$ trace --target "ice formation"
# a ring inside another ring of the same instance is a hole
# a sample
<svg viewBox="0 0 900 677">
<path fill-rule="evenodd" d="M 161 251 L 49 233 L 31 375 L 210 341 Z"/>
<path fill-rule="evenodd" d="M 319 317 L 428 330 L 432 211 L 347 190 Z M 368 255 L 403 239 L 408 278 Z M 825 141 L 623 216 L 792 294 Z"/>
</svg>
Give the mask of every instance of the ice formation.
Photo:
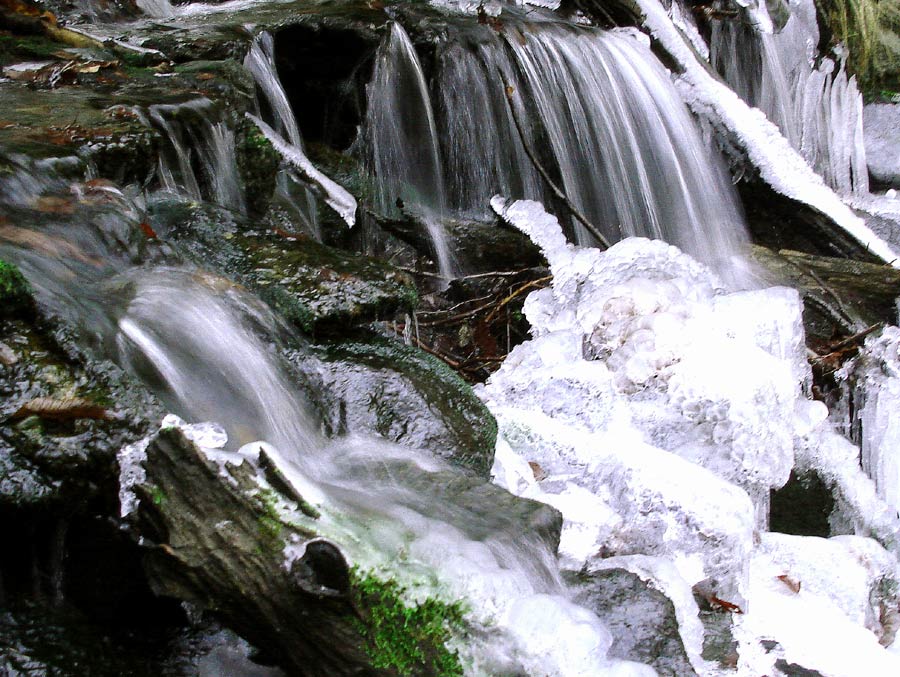
<svg viewBox="0 0 900 677">
<path fill-rule="evenodd" d="M 355 198 L 345 189 L 318 170 L 306 156 L 299 147 L 286 140 L 267 124 L 254 115 L 247 113 L 246 115 L 262 132 L 282 157 L 296 169 L 299 174 L 348 225 L 352 227 L 355 223 L 357 204 Z"/>
<path fill-rule="evenodd" d="M 752 108 L 708 71 L 708 64 L 701 63 L 659 0 L 636 0 L 644 16 L 644 24 L 659 43 L 683 69 L 677 81 L 685 99 L 696 114 L 732 137 L 740 139 L 742 147 L 746 149 L 750 160 L 765 181 L 781 194 L 809 205 L 825 214 L 873 253 L 892 265 L 900 267 L 900 259 L 892 247 L 860 218 L 831 190 L 784 137 L 776 125 L 769 121 L 761 111 Z"/>
<path fill-rule="evenodd" d="M 855 433 L 855 441 L 860 444 L 862 469 L 874 480 L 878 493 L 896 513 L 900 510 L 900 430 L 900 422 L 897 418 L 897 413 L 900 409 L 900 327 L 887 327 L 878 335 L 867 338 L 863 352 L 850 364 L 845 366 L 842 376 L 850 381 L 851 393 L 847 396 L 852 398 L 850 429 Z"/>
<path fill-rule="evenodd" d="M 766 32 L 758 26 L 749 27 L 742 21 L 724 20 L 712 21 L 711 60 L 730 85 L 747 103 L 760 109 L 776 124 L 789 142 L 825 180 L 827 184 L 843 195 L 868 193 L 868 177 L 862 125 L 862 96 L 857 87 L 855 77 L 848 77 L 842 56 L 818 58 L 820 36 L 814 2 L 807 0 L 791 0 L 782 6 L 788 17 L 780 31 L 774 32 L 770 21 Z"/>
<path fill-rule="evenodd" d="M 690 591 L 693 585 L 742 608 L 732 617 L 739 646 L 739 674 L 774 674 L 778 661 L 819 669 L 826 675 L 850 674 L 847 652 L 858 652 L 857 674 L 900 674 L 900 659 L 882 648 L 893 640 L 897 618 L 897 518 L 859 467 L 856 447 L 833 431 L 826 406 L 805 397 L 809 382 L 799 296 L 783 288 L 728 293 L 712 273 L 669 244 L 637 238 L 622 241 L 605 252 L 568 245 L 557 221 L 535 202 L 496 199 L 491 204 L 501 217 L 527 234 L 540 246 L 553 272 L 552 286 L 530 294 L 524 306 L 534 338 L 515 348 L 499 370 L 478 391 L 498 420 L 500 435 L 493 472 L 495 481 L 514 493 L 555 505 L 565 516 L 559 557 L 563 568 L 585 572 L 623 561 L 676 604 L 680 634 L 693 666 L 702 675 L 712 670 L 699 656 L 703 635 Z M 861 534 L 824 539 L 767 533 L 769 493 L 785 483 L 791 470 L 817 473 L 836 496 L 832 533 Z"/>
</svg>

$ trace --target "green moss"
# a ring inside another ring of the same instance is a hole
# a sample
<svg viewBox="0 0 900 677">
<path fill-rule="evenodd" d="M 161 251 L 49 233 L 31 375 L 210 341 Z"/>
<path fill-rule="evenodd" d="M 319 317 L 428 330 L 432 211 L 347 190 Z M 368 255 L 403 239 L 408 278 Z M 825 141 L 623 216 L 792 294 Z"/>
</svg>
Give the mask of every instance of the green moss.
<svg viewBox="0 0 900 677">
<path fill-rule="evenodd" d="M 0 317 L 11 317 L 31 309 L 33 304 L 30 286 L 18 268 L 0 259 Z"/>
<path fill-rule="evenodd" d="M 278 494 L 270 489 L 264 489 L 257 496 L 260 505 L 264 513 L 258 518 L 258 532 L 261 540 L 267 550 L 280 552 L 284 545 L 284 521 L 278 507 Z"/>
<path fill-rule="evenodd" d="M 380 669 L 393 669 L 402 677 L 427 674 L 442 677 L 452 677 L 464 674 L 458 655 L 445 646 L 454 629 L 459 629 L 463 626 L 464 607 L 460 602 L 448 603 L 431 598 L 414 606 L 409 606 L 402 600 L 404 588 L 394 581 L 386 581 L 354 568 L 351 573 L 354 602 L 363 620 L 357 622 L 359 630 L 366 640 L 366 649 L 374 667 Z"/>
<path fill-rule="evenodd" d="M 152 503 L 156 506 L 160 507 L 164 506 L 168 499 L 163 489 L 156 485 L 150 485 L 150 492 Z"/>
<path fill-rule="evenodd" d="M 851 72 L 857 75 L 861 90 L 871 99 L 882 87 L 896 88 L 900 83 L 900 0 L 822 0 L 823 13 L 835 41 L 843 43 L 849 50 L 848 65 Z"/>
</svg>

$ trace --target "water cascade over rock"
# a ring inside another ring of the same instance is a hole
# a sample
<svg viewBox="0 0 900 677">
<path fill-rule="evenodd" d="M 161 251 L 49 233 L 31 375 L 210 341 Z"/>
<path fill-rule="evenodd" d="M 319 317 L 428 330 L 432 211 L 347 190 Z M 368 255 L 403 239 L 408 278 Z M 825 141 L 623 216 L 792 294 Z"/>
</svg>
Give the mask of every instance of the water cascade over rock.
<svg viewBox="0 0 900 677">
<path fill-rule="evenodd" d="M 140 0 L 144 13 L 168 19 L 116 25 L 130 43 L 78 33 L 105 59 L 34 37 L 0 48 L 0 59 L 55 53 L 49 65 L 2 62 L 0 142 L 0 208 L 0 513 L 16 546 L 0 554 L 0 597 L 39 607 L 67 604 L 66 553 L 69 523 L 101 522 L 145 568 L 129 575 L 187 605 L 191 618 L 209 610 L 285 671 L 309 677 L 360 675 L 603 677 L 900 674 L 900 467 L 893 413 L 900 397 L 900 329 L 874 325 L 812 361 L 818 366 L 869 340 L 836 377 L 849 385 L 832 413 L 811 368 L 800 293 L 748 282 L 744 217 L 720 151 L 776 191 L 888 261 L 892 251 L 838 198 L 866 193 L 855 85 L 840 64 L 811 60 L 818 31 L 809 3 L 797 0 L 779 33 L 762 6 L 742 8 L 753 30 L 714 19 L 711 45 L 683 5 L 639 0 L 617 8 L 641 27 L 600 30 L 581 14 L 464 2 L 445 7 L 234 2 L 218 8 Z M 108 118 L 126 117 L 154 140 L 144 176 L 124 188 L 101 175 L 103 142 L 74 124 L 43 130 L 52 143 L 35 144 L 26 105 L 5 108 L 8 91 L 30 102 L 89 90 L 134 96 L 118 107 L 89 103 Z M 502 231 L 535 250 L 473 275 L 450 243 L 456 229 Z M 371 229 L 422 226 L 430 244 L 400 264 L 361 255 L 356 222 Z M 220 638 L 216 650 L 171 674 L 224 672 L 236 652 L 242 674 L 271 674 Z M 774 509 L 802 511 L 812 487 L 821 495 L 816 537 L 775 531 Z M 445 345 L 464 342 L 493 374 L 481 385 Z M 851 326 L 861 322 L 826 283 L 802 270 Z M 21 608 L 0 613 L 0 638 L 27 644 L 15 627 Z M 487 321 L 506 316 L 505 352 Z M 576 210 L 614 244 L 602 251 Z M 0 653 L 0 672 L 28 663 Z M 516 344 L 511 328 L 528 322 L 531 333 Z M 298 35 L 311 38 L 281 52 L 275 46 Z M 340 134 L 322 132 L 335 109 Z M 715 79 L 714 62 L 736 90 Z M 891 303 L 891 279 L 879 291 Z"/>
<path fill-rule="evenodd" d="M 731 19 L 713 21 L 710 43 L 711 61 L 734 90 L 748 103 L 761 109 L 828 184 L 841 195 L 867 194 L 868 182 L 862 124 L 862 96 L 858 90 L 855 77 L 848 75 L 841 57 L 817 59 L 819 36 L 815 4 L 807 0 L 794 0 L 783 4 L 788 15 L 784 25 L 773 31 L 770 21 L 767 26 Z"/>
<path fill-rule="evenodd" d="M 399 23 L 394 22 L 378 51 L 373 76 L 367 90 L 369 109 L 365 131 L 366 151 L 376 182 L 375 203 L 380 212 L 388 215 L 398 213 L 398 201 L 424 209 L 423 220 L 428 229 L 439 270 L 445 278 L 452 277 L 456 269 L 440 220 L 446 209 L 445 181 L 434 117 L 427 87 L 418 57 L 408 35 Z"/>
</svg>

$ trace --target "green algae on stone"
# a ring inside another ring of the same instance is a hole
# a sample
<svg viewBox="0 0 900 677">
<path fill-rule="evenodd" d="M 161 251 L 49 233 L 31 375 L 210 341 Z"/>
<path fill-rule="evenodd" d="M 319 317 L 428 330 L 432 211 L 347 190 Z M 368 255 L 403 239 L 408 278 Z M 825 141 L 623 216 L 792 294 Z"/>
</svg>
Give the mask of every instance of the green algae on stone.
<svg viewBox="0 0 900 677">
<path fill-rule="evenodd" d="M 355 568 L 351 572 L 354 605 L 362 619 L 357 622 L 357 628 L 365 639 L 367 652 L 375 669 L 393 669 L 401 677 L 428 675 L 439 677 L 455 677 L 464 674 L 458 655 L 445 645 L 454 631 L 463 628 L 464 607 L 460 602 L 449 603 L 432 598 L 410 605 L 403 600 L 404 588 L 394 581 L 381 579 L 369 572 L 364 573 Z"/>
<path fill-rule="evenodd" d="M 304 332 L 325 334 L 340 331 L 357 324 L 392 317 L 398 312 L 411 312 L 416 305 L 417 294 L 412 277 L 391 265 L 366 256 L 323 245 L 300 233 L 290 233 L 279 229 L 255 228 L 247 221 L 213 205 L 199 205 L 167 200 L 152 204 L 153 220 L 151 225 L 161 237 L 185 249 L 190 257 L 199 264 L 250 288 L 279 313 Z"/>
<path fill-rule="evenodd" d="M 0 259 L 0 318 L 24 314 L 30 312 L 33 307 L 33 301 L 30 286 L 18 268 Z"/>
</svg>

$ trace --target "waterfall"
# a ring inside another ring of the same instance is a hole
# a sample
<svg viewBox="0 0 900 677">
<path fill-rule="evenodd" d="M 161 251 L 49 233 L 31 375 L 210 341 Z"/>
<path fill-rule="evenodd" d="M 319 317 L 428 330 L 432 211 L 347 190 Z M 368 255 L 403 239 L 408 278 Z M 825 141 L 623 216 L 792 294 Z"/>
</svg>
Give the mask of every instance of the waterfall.
<svg viewBox="0 0 900 677">
<path fill-rule="evenodd" d="M 815 5 L 809 0 L 792 0 L 789 4 L 790 15 L 782 29 L 776 33 L 766 33 L 737 20 L 717 20 L 712 22 L 711 45 L 711 61 L 732 88 L 748 103 L 762 110 L 829 186 L 844 196 L 868 194 L 868 179 L 862 129 L 862 97 L 858 90 L 855 76 L 848 77 L 843 59 L 817 58 L 819 35 Z"/>
<path fill-rule="evenodd" d="M 174 16 L 177 10 L 169 0 L 136 0 L 136 5 L 148 16 L 154 18 L 166 18 Z"/>
<path fill-rule="evenodd" d="M 454 276 L 456 266 L 439 219 L 446 213 L 445 182 L 435 120 L 422 67 L 407 33 L 396 21 L 378 49 L 372 79 L 367 88 L 369 108 L 364 135 L 367 147 L 367 159 L 375 178 L 376 206 L 382 214 L 397 215 L 397 200 L 413 205 L 423 211 L 440 273 L 447 279 Z"/>
<path fill-rule="evenodd" d="M 239 173 L 235 158 L 235 134 L 224 122 L 211 120 L 212 102 L 204 97 L 176 105 L 155 105 L 149 107 L 147 122 L 161 132 L 169 145 L 159 154 L 158 169 L 159 180 L 164 190 L 200 201 L 207 195 L 211 201 L 241 213 L 246 211 Z"/>
<path fill-rule="evenodd" d="M 664 239 L 723 272 L 729 269 L 746 236 L 739 202 L 721 161 L 703 138 L 665 70 L 641 39 L 630 33 L 596 31 L 553 23 L 506 24 L 501 38 L 486 27 L 444 48 L 439 62 L 438 87 L 441 130 L 451 181 L 451 204 L 458 209 L 483 212 L 493 194 L 553 201 L 526 155 L 504 97 L 501 73 L 515 90 L 516 116 L 521 120 L 526 142 L 558 176 L 566 196 L 612 241 L 635 235 Z M 592 237 L 576 223 L 576 241 L 590 245 Z"/>
<path fill-rule="evenodd" d="M 522 531 L 518 515 L 485 499 L 485 484 L 424 452 L 366 436 L 328 440 L 283 351 L 302 350 L 303 343 L 261 301 L 242 288 L 201 270 L 178 267 L 170 247 L 153 248 L 156 253 L 123 251 L 123 244 L 135 239 L 147 244 L 138 208 L 120 193 L 115 204 L 104 202 L 100 212 L 84 210 L 70 215 L 61 223 L 8 227 L 0 241 L 0 257 L 18 263 L 30 280 L 42 305 L 53 308 L 71 323 L 97 334 L 96 348 L 153 389 L 171 411 L 189 421 L 216 421 L 199 427 L 214 434 L 219 455 L 246 456 L 263 446 L 290 480 L 322 513 L 317 525 L 322 536 L 340 543 L 349 560 L 362 567 L 393 573 L 399 581 L 415 586 L 417 594 L 470 601 L 472 635 L 454 647 L 476 674 L 614 674 L 628 663 L 606 657 L 610 635 L 596 615 L 568 600 L 554 554 L 537 529 Z M 0 181 L 0 198 L 14 206 L 29 181 L 16 182 L 9 200 Z M 568 638 L 545 648 L 546 623 Z M 67 181 L 41 187 L 45 193 L 68 191 Z"/>
<path fill-rule="evenodd" d="M 276 70 L 274 51 L 274 40 L 269 32 L 262 32 L 254 40 L 244 60 L 244 66 L 250 72 L 269 107 L 276 131 L 295 147 L 304 153 L 302 137 L 296 119 Z M 276 195 L 282 203 L 317 240 L 321 240 L 321 232 L 318 220 L 314 196 L 287 170 L 283 169 L 277 174 Z"/>
</svg>

